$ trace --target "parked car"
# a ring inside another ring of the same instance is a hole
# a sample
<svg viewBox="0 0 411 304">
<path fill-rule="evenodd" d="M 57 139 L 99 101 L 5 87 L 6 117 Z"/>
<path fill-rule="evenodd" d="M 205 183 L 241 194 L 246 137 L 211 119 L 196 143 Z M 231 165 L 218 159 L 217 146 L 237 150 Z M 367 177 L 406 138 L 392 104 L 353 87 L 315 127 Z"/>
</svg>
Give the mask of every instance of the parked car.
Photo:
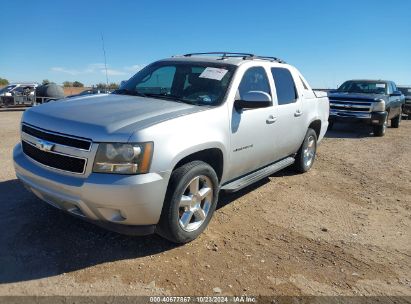
<svg viewBox="0 0 411 304">
<path fill-rule="evenodd" d="M 350 80 L 345 82 L 335 91 L 329 92 L 330 106 L 330 129 L 335 121 L 348 123 L 359 122 L 373 126 L 373 131 L 375 136 L 381 136 L 385 135 L 388 120 L 391 120 L 391 125 L 394 129 L 399 127 L 401 119 L 402 104 L 404 103 L 404 97 L 398 89 L 393 81 L 375 80 Z"/>
<path fill-rule="evenodd" d="M 155 232 L 174 242 L 184 243 L 195 239 L 207 226 L 216 207 L 219 191 L 237 191 L 292 164 L 298 172 L 307 172 L 314 163 L 317 147 L 328 127 L 329 102 L 325 93 L 315 93 L 297 69 L 273 57 L 259 57 L 251 54 L 211 53 L 212 56 L 189 54 L 158 61 L 144 68 L 111 94 L 107 95 L 71 98 L 29 109 L 22 115 L 21 142 L 14 147 L 13 157 L 17 177 L 41 199 L 67 212 L 117 232 L 132 234 L 147 234 Z"/>
<path fill-rule="evenodd" d="M 37 83 L 14 83 L 0 89 L 0 106 L 24 105 L 22 104 L 31 105 L 35 102 L 35 91 L 38 85 Z"/>
<path fill-rule="evenodd" d="M 0 96 L 13 96 L 17 93 L 18 94 L 26 93 L 24 92 L 30 91 L 31 95 L 34 95 L 35 88 L 39 85 L 36 83 L 14 83 L 8 85 L 0 90 Z"/>
<path fill-rule="evenodd" d="M 78 94 L 75 94 L 67 96 L 66 98 L 69 98 L 74 97 L 87 95 L 102 94 L 106 94 L 111 93 L 110 91 L 103 89 L 91 88 L 93 89 L 87 89 L 83 91 Z"/>
<path fill-rule="evenodd" d="M 405 97 L 405 101 L 402 107 L 402 113 L 406 115 L 407 115 L 408 120 L 411 120 L 411 85 L 410 87 L 400 86 L 402 87 L 398 87 L 398 90 L 402 92 Z"/>
</svg>

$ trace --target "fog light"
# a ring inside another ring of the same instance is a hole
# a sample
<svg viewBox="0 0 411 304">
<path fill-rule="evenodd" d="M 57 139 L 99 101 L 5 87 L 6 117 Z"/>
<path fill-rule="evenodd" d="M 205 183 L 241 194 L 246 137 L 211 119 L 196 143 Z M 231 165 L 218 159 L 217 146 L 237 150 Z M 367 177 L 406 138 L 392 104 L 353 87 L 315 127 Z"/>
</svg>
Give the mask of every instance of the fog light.
<svg viewBox="0 0 411 304">
<path fill-rule="evenodd" d="M 98 208 L 99 211 L 102 216 L 107 220 L 113 222 L 123 222 L 127 218 L 123 212 L 121 210 L 108 208 Z"/>
<path fill-rule="evenodd" d="M 374 123 L 378 124 L 379 122 L 379 120 L 372 120 L 372 123 Z"/>
</svg>

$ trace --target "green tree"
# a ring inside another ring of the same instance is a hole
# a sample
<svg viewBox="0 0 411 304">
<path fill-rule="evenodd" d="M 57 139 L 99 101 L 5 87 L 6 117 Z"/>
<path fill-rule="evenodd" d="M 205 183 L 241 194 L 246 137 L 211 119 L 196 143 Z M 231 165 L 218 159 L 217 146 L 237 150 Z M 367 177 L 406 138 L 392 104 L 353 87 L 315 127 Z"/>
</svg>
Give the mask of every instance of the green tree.
<svg viewBox="0 0 411 304">
<path fill-rule="evenodd" d="M 48 79 L 44 79 L 42 82 L 42 85 L 46 85 L 50 83 L 51 83 Z"/>
<path fill-rule="evenodd" d="M 119 88 L 119 84 L 115 83 L 110 83 L 109 86 L 109 90 L 115 90 Z"/>
<path fill-rule="evenodd" d="M 78 81 L 74 81 L 72 84 L 73 87 L 84 87 L 84 84 Z"/>
<path fill-rule="evenodd" d="M 111 83 L 108 85 L 108 89 L 110 90 L 114 90 L 119 88 L 119 84 L 115 83 Z M 94 86 L 94 87 L 98 89 L 107 89 L 107 84 L 103 83 L 99 83 Z"/>
<path fill-rule="evenodd" d="M 9 84 L 9 81 L 6 79 L 0 77 L 0 86 L 5 86 Z"/>
<path fill-rule="evenodd" d="M 106 88 L 106 84 L 104 83 L 99 83 L 94 86 L 98 89 L 105 89 Z"/>
<path fill-rule="evenodd" d="M 63 87 L 72 87 L 73 85 L 73 83 L 68 81 L 64 81 L 63 83 Z"/>
</svg>

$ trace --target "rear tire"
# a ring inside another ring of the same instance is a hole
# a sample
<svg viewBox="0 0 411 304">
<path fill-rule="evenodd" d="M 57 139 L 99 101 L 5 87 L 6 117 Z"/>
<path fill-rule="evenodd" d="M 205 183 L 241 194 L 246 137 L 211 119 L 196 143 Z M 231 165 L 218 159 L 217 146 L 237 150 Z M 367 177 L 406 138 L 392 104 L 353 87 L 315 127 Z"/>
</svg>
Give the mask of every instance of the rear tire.
<svg viewBox="0 0 411 304">
<path fill-rule="evenodd" d="M 193 161 L 178 168 L 172 173 L 166 195 L 159 223 L 157 227 L 157 233 L 172 242 L 177 243 L 186 243 L 191 241 L 198 237 L 206 228 L 212 216 L 217 204 L 219 189 L 219 184 L 217 176 L 212 167 L 206 163 L 201 161 Z"/>
<path fill-rule="evenodd" d="M 317 142 L 317 136 L 314 130 L 309 128 L 304 139 L 303 143 L 298 151 L 295 159 L 294 168 L 297 172 L 302 173 L 309 171 L 313 164 L 315 159 L 316 154 Z"/>
</svg>

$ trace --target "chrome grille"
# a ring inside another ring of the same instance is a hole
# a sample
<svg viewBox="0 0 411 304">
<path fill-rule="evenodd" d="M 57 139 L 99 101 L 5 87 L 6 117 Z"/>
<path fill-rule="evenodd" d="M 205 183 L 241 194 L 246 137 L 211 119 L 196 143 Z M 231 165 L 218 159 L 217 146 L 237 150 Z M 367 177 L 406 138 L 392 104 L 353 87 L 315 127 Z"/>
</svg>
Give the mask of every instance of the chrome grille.
<svg viewBox="0 0 411 304">
<path fill-rule="evenodd" d="M 40 164 L 49 168 L 76 174 L 85 174 L 88 159 L 92 145 L 91 140 L 58 133 L 23 124 L 21 129 L 22 145 L 22 149 L 26 156 Z"/>
<path fill-rule="evenodd" d="M 372 111 L 372 108 L 373 102 L 369 101 L 361 101 L 341 100 L 337 100 L 330 98 L 330 110 L 337 112 L 364 112 L 368 113 Z"/>
<path fill-rule="evenodd" d="M 89 151 L 91 147 L 91 141 L 86 139 L 78 138 L 65 135 L 53 132 L 47 131 L 24 124 L 22 126 L 22 132 L 26 133 L 40 139 L 42 139 L 56 143 L 76 148 Z"/>
<path fill-rule="evenodd" d="M 30 144 L 24 141 L 23 140 L 22 145 L 23 152 L 28 156 L 34 160 L 46 166 L 64 171 L 76 173 L 80 174 L 84 173 L 86 163 L 86 159 L 77 158 L 61 154 L 50 152 L 45 152 Z"/>
</svg>

